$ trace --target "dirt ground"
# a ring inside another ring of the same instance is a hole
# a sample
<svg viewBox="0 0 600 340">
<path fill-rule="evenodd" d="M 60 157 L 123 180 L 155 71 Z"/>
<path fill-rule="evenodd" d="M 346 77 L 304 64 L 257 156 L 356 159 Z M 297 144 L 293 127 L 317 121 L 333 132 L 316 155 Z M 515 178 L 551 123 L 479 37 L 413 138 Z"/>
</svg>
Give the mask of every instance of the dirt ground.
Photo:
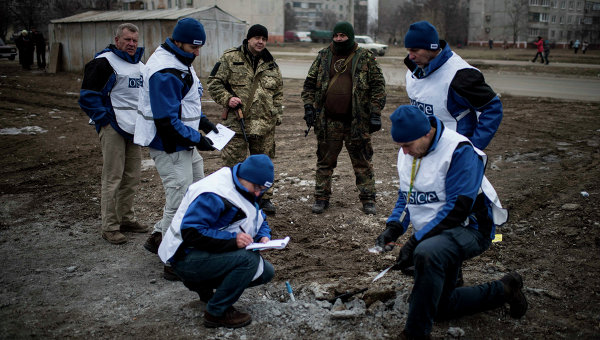
<svg viewBox="0 0 600 340">
<path fill-rule="evenodd" d="M 374 284 L 370 283 L 376 273 L 393 263 L 396 253 L 376 256 L 367 251 L 381 231 L 397 197 L 396 148 L 389 136 L 389 114 L 407 99 L 403 88 L 389 88 L 382 130 L 373 136 L 378 215 L 368 217 L 361 212 L 349 159 L 343 150 L 336 170 L 330 209 L 322 215 L 312 215 L 316 141 L 312 133 L 305 139 L 300 80 L 285 80 L 284 122 L 277 130 L 275 216 L 268 218 L 275 238 L 291 236 L 288 248 L 263 254 L 277 269 L 273 283 L 248 290 L 237 305 L 253 314 L 253 324 L 240 330 L 206 329 L 202 326 L 201 309 L 197 296 L 180 283 L 163 280 L 160 260 L 142 248 L 147 234 L 128 234 L 129 242 L 116 247 L 100 238 L 100 197 L 101 151 L 97 134 L 77 104 L 82 75 L 70 73 L 21 72 L 16 62 L 0 61 L 0 255 L 3 259 L 0 280 L 0 338 L 136 338 L 291 339 L 302 338 L 377 339 L 397 337 L 405 322 L 405 314 L 390 309 L 409 292 L 413 279 L 393 271 Z M 481 256 L 465 263 L 464 274 L 467 286 L 500 278 L 505 272 L 516 270 L 523 274 L 529 309 L 524 319 L 512 320 L 503 308 L 434 325 L 433 335 L 444 338 L 449 327 L 460 327 L 466 338 L 521 339 L 572 338 L 600 339 L 600 104 L 536 98 L 502 96 L 506 117 L 487 151 L 489 158 L 487 175 L 510 213 L 509 222 L 497 231 L 504 237 Z M 139 221 L 152 225 L 161 217 L 164 198 L 160 179 L 145 150 L 142 177 L 135 204 Z M 354 318 L 330 318 L 329 306 L 315 300 L 368 287 L 367 291 L 356 296 L 366 303 L 367 312 Z M 221 168 L 219 152 L 203 152 L 206 174 Z M 211 120 L 216 121 L 220 110 L 207 98 L 203 108 Z M 284 281 L 293 285 L 298 302 L 288 302 Z"/>
</svg>

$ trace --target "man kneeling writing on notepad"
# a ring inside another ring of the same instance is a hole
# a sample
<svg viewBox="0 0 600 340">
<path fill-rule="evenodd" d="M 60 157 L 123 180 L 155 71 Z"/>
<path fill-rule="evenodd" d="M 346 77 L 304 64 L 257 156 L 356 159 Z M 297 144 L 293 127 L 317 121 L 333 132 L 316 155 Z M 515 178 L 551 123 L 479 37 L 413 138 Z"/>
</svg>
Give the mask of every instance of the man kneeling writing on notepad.
<svg viewBox="0 0 600 340">
<path fill-rule="evenodd" d="M 233 306 L 246 288 L 267 283 L 273 278 L 274 270 L 272 264 L 262 258 L 259 252 L 244 249 L 253 242 L 266 243 L 270 240 L 270 230 L 264 213 L 259 207 L 260 200 L 265 191 L 272 186 L 274 175 L 273 163 L 267 155 L 250 155 L 245 161 L 230 168 L 225 167 L 190 186 L 159 248 L 159 256 L 163 262 L 170 263 L 174 271 L 181 279 L 186 287 L 198 293 L 202 301 L 207 302 L 204 323 L 205 327 L 224 327 L 237 328 L 250 324 L 252 318 L 249 314 L 237 311 Z"/>
</svg>

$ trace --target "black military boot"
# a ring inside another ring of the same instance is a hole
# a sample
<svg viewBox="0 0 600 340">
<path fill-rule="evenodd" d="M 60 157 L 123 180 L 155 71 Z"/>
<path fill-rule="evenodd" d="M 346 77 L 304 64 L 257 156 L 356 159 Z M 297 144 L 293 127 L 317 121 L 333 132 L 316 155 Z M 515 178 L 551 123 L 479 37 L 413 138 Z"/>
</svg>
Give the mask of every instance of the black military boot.
<svg viewBox="0 0 600 340">
<path fill-rule="evenodd" d="M 512 318 L 518 319 L 525 315 L 528 305 L 527 301 L 522 291 L 523 285 L 523 280 L 520 274 L 516 272 L 511 272 L 503 276 L 500 280 L 504 286 L 504 301 L 510 305 L 510 311 L 509 313 Z"/>
<path fill-rule="evenodd" d="M 327 200 L 321 200 L 317 199 L 313 205 L 312 208 L 312 212 L 316 214 L 320 214 L 324 212 L 329 206 L 329 201 Z"/>
</svg>

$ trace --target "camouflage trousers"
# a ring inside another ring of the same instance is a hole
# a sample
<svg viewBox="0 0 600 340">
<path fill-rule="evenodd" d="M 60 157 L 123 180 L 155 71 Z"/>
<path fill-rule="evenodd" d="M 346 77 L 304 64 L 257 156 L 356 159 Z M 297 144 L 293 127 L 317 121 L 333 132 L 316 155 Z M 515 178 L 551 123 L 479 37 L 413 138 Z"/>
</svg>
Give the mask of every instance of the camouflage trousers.
<svg viewBox="0 0 600 340">
<path fill-rule="evenodd" d="M 236 133 L 236 134 L 225 147 L 222 151 L 221 158 L 224 166 L 232 167 L 238 163 L 243 162 L 248 156 L 248 151 L 250 155 L 259 154 L 267 154 L 272 160 L 275 156 L 275 149 L 274 130 L 266 135 L 248 135 L 248 143 L 245 142 L 243 135 Z M 273 186 L 263 194 L 263 199 L 272 199 L 274 186 Z"/>
<path fill-rule="evenodd" d="M 371 162 L 373 154 L 373 150 L 370 138 L 356 139 L 351 139 L 350 126 L 341 122 L 331 120 L 327 122 L 327 134 L 316 134 L 326 137 L 318 138 L 317 153 L 317 169 L 315 178 L 316 182 L 315 187 L 315 199 L 320 199 L 329 200 L 331 193 L 331 188 L 333 171 L 337 165 L 338 157 L 344 144 L 349 154 L 356 179 L 356 185 L 359 192 L 359 198 L 361 202 L 374 202 L 376 193 L 373 167 Z"/>
</svg>

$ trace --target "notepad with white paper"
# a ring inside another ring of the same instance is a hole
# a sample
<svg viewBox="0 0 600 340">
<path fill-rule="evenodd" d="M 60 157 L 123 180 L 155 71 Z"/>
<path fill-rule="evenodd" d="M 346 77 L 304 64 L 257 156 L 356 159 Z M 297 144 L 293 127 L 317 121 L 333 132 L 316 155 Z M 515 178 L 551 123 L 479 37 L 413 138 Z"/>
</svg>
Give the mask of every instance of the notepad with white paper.
<svg viewBox="0 0 600 340">
<path fill-rule="evenodd" d="M 232 130 L 219 123 L 215 126 L 219 130 L 218 134 L 212 131 L 205 135 L 213 142 L 212 146 L 218 150 L 222 150 L 235 134 L 236 133 Z"/>
<path fill-rule="evenodd" d="M 282 249 L 286 247 L 290 239 L 290 237 L 289 236 L 282 239 L 271 240 L 266 243 L 253 243 L 247 246 L 246 247 L 247 250 L 256 250 L 277 249 Z"/>
</svg>

